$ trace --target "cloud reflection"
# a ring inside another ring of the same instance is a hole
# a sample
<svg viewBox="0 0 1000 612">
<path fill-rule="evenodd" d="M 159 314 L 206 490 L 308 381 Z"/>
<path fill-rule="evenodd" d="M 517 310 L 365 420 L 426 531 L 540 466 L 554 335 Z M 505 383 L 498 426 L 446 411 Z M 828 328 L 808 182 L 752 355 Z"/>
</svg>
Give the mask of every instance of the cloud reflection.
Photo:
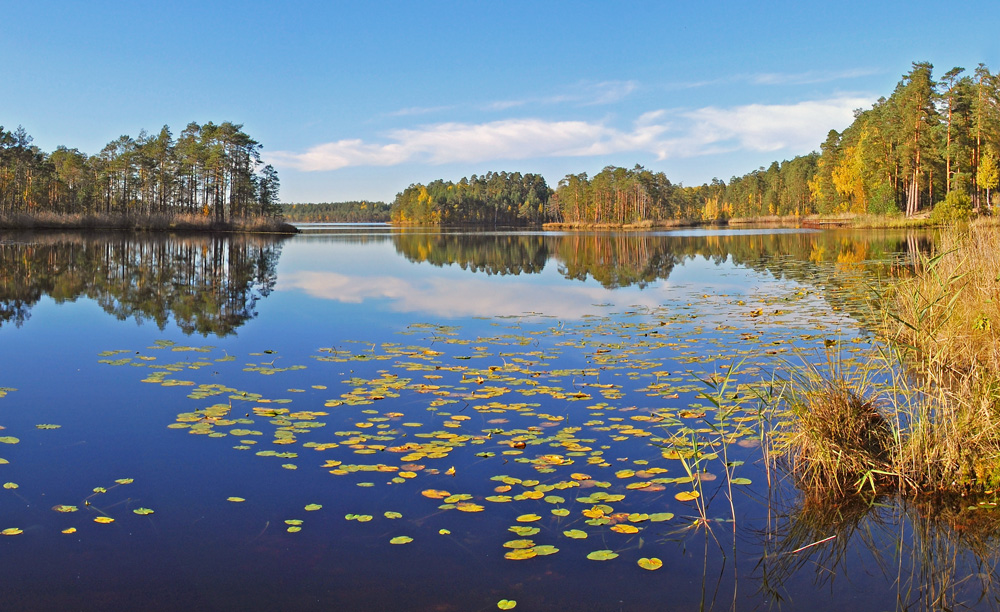
<svg viewBox="0 0 1000 612">
<path fill-rule="evenodd" d="M 579 319 L 596 311 L 594 304 L 609 304 L 623 308 L 639 307 L 656 308 L 661 302 L 655 292 L 620 291 L 610 292 L 600 287 L 583 285 L 569 286 L 555 286 L 513 281 L 499 283 L 494 280 L 467 279 L 457 283 L 453 279 L 435 278 L 414 280 L 393 276 L 353 276 L 334 272 L 302 271 L 281 276 L 278 290 L 297 290 L 316 298 L 354 304 L 378 300 L 388 300 L 388 309 L 395 312 L 416 313 L 450 318 L 480 316 L 485 317 L 539 313 L 567 320 Z"/>
</svg>

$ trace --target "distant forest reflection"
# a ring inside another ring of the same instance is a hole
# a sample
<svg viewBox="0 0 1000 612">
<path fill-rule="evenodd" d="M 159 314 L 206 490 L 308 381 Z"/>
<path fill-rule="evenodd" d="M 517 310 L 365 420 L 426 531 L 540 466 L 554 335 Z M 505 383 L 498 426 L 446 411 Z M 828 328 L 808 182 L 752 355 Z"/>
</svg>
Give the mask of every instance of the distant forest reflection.
<svg viewBox="0 0 1000 612">
<path fill-rule="evenodd" d="M 153 322 L 162 330 L 171 318 L 185 334 L 227 336 L 256 315 L 255 308 L 258 300 L 271 292 L 276 281 L 276 269 L 281 250 L 280 238 L 240 235 L 183 237 L 160 235 L 138 237 L 122 233 L 46 233 L 42 234 L 5 234 L 0 239 L 0 325 L 14 324 L 20 327 L 30 316 L 30 310 L 45 295 L 59 303 L 87 296 L 121 321 L 132 317 L 138 322 Z"/>
<path fill-rule="evenodd" d="M 684 232 L 490 233 L 420 231 L 374 231 L 370 230 L 304 235 L 296 240 L 370 245 L 390 243 L 409 262 L 459 267 L 470 272 L 489 275 L 539 274 L 552 263 L 564 278 L 581 281 L 592 279 L 607 289 L 645 286 L 667 280 L 677 267 L 698 256 L 716 264 L 726 262 L 819 288 L 846 283 L 823 270 L 892 276 L 918 260 L 917 253 L 931 249 L 929 235 L 898 232 L 688 230 Z M 0 325 L 23 325 L 40 299 L 47 295 L 58 303 L 84 297 L 94 300 L 103 310 L 121 320 L 149 321 L 163 329 L 172 318 L 183 334 L 227 336 L 256 316 L 256 303 L 275 288 L 282 238 L 248 235 L 183 236 L 153 235 L 139 237 L 122 233 L 11 233 L 0 236 Z"/>
<path fill-rule="evenodd" d="M 886 274 L 892 274 L 901 253 L 911 259 L 930 248 L 929 235 L 900 232 L 796 231 L 769 230 L 755 231 L 724 230 L 720 231 L 695 230 L 675 233 L 630 233 L 626 232 L 547 234 L 484 234 L 405 232 L 391 234 L 396 250 L 410 261 L 430 263 L 437 266 L 455 265 L 474 272 L 503 275 L 541 272 L 549 258 L 556 259 L 561 276 L 576 280 L 594 279 L 607 289 L 635 286 L 643 287 L 650 283 L 668 279 L 676 266 L 696 257 L 702 257 L 717 264 L 727 261 L 759 271 L 767 270 L 779 278 L 797 279 L 796 268 L 782 265 L 786 261 L 834 264 L 842 270 L 881 267 Z"/>
</svg>

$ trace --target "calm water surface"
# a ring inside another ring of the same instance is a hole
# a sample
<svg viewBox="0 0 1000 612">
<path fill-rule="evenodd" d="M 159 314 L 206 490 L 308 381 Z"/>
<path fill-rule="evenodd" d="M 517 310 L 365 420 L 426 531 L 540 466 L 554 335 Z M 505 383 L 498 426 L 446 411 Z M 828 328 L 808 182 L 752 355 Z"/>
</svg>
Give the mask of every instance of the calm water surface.
<svg viewBox="0 0 1000 612">
<path fill-rule="evenodd" d="M 911 236 L 802 231 L 690 231 L 638 234 L 448 233 L 367 227 L 321 228 L 287 240 L 0 234 L 0 388 L 0 434 L 18 439 L 0 446 L 0 481 L 16 484 L 0 491 L 0 528 L 24 531 L 0 540 L 4 610 L 495 610 L 501 599 L 516 600 L 518 610 L 844 609 L 932 608 L 935 596 L 983 607 L 976 556 L 948 533 L 914 538 L 914 511 L 892 504 L 872 510 L 804 503 L 780 471 L 767 471 L 759 447 L 760 384 L 804 361 L 823 362 L 830 342 L 846 360 L 870 346 L 861 321 L 865 283 L 898 272 L 924 243 Z M 935 553 L 959 560 L 950 566 L 965 582 L 934 575 Z M 644 557 L 663 561 L 655 572 L 638 566 Z M 701 497 L 683 502 L 676 494 L 692 491 Z M 587 559 L 598 550 L 611 560 Z"/>
</svg>

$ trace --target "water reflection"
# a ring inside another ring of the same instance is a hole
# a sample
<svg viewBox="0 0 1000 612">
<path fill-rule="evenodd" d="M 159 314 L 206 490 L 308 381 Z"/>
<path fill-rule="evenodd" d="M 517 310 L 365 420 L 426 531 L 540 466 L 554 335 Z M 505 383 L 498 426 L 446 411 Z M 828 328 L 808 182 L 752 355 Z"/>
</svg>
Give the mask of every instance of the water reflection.
<svg viewBox="0 0 1000 612">
<path fill-rule="evenodd" d="M 762 595 L 772 602 L 782 601 L 790 584 L 811 576 L 815 588 L 833 591 L 835 582 L 847 580 L 861 571 L 870 575 L 883 577 L 898 610 L 933 610 L 987 607 L 993 610 L 1000 601 L 994 592 L 997 581 L 996 565 L 999 560 L 1000 518 L 992 509 L 996 504 L 991 501 L 978 502 L 966 497 L 902 499 L 855 497 L 836 499 L 815 492 L 807 494 L 778 512 L 773 524 L 761 534 L 762 557 L 756 572 Z"/>
<path fill-rule="evenodd" d="M 276 265 L 281 251 L 280 239 L 255 236 L 215 236 L 179 237 L 160 235 L 138 237 L 122 234 L 47 233 L 43 234 L 6 234 L 0 242 L 0 325 L 12 323 L 19 326 L 29 319 L 31 309 L 45 295 L 59 303 L 87 296 L 120 320 L 151 321 L 162 330 L 171 318 L 185 334 L 226 336 L 254 317 L 257 301 L 271 292 L 276 280 Z"/>
<path fill-rule="evenodd" d="M 780 267 L 783 260 L 835 264 L 845 269 L 866 267 L 870 271 L 872 263 L 888 265 L 901 253 L 912 255 L 929 249 L 928 236 L 904 232 L 783 230 L 751 231 L 725 230 L 694 230 L 669 233 L 492 234 L 402 233 L 389 234 L 398 252 L 411 261 L 430 263 L 437 266 L 456 265 L 471 271 L 492 274 L 528 274 L 541 272 L 549 258 L 556 259 L 563 277 L 576 280 L 594 279 L 607 289 L 634 286 L 644 287 L 655 281 L 668 279 L 676 266 L 698 257 L 720 264 L 726 261 L 755 269 L 777 271 L 779 277 L 793 272 Z"/>
<path fill-rule="evenodd" d="M 347 232 L 301 236 L 299 244 L 390 246 L 408 262 L 473 272 L 457 284 L 453 275 L 397 267 L 365 273 L 356 266 L 312 261 L 307 268 L 283 276 L 280 288 L 301 291 L 318 298 L 354 304 L 382 300 L 389 311 L 427 314 L 440 317 L 516 315 L 535 311 L 566 319 L 578 319 L 591 311 L 590 304 L 607 303 L 617 307 L 655 307 L 666 298 L 676 298 L 687 289 L 701 294 L 764 291 L 772 285 L 759 282 L 763 278 L 793 281 L 811 287 L 829 303 L 861 320 L 867 312 L 858 297 L 868 292 L 867 282 L 874 276 L 888 277 L 899 274 L 932 245 L 929 235 L 898 232 L 860 232 L 800 230 L 687 230 L 679 232 L 503 233 L 473 233 L 355 228 Z M 581 283 L 557 283 L 532 277 L 548 274 Z M 718 268 L 750 270 L 758 274 L 719 275 Z M 686 268 L 683 278 L 674 281 L 680 268 Z M 501 283 L 487 277 L 507 277 Z"/>
</svg>

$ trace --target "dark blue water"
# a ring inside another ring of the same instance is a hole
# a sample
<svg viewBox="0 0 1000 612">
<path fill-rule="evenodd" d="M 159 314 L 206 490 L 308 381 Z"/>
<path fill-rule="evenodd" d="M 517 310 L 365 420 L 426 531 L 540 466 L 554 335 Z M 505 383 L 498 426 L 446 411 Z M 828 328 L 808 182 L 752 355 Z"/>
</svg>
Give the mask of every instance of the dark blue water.
<svg viewBox="0 0 1000 612">
<path fill-rule="evenodd" d="M 876 551 L 894 547 L 909 531 L 906 515 L 859 514 L 865 537 L 793 551 L 843 527 L 808 514 L 780 469 L 761 459 L 761 384 L 806 361 L 824 361 L 831 339 L 846 360 L 870 345 L 857 315 L 860 280 L 892 272 L 906 254 L 905 239 L 798 232 L 686 232 L 675 234 L 445 234 L 366 227 L 301 235 L 288 240 L 0 235 L 3 269 L 0 330 L 0 386 L 17 389 L 0 398 L 0 434 L 18 437 L 18 444 L 0 444 L 0 480 L 18 485 L 0 492 L 0 527 L 24 532 L 0 538 L 3 609 L 292 610 L 492 610 L 501 599 L 516 600 L 518 610 L 655 610 L 791 608 L 893 608 L 909 581 Z M 559 551 L 513 561 L 505 544 L 523 538 Z M 659 571 L 641 569 L 639 559 L 661 559 Z M 605 562 L 587 558 L 601 549 L 618 555 Z M 197 394 L 208 384 L 227 389 L 213 396 Z M 701 497 L 681 502 L 676 494 L 696 489 Z M 586 540 L 566 536 L 571 528 L 587 532 Z M 55 512 L 58 504 L 78 506 L 77 512 Z M 516 527 L 538 528 L 532 535 L 515 535 Z M 441 500 L 432 490 L 460 496 Z M 642 517 L 671 513 L 666 521 Z"/>
</svg>

